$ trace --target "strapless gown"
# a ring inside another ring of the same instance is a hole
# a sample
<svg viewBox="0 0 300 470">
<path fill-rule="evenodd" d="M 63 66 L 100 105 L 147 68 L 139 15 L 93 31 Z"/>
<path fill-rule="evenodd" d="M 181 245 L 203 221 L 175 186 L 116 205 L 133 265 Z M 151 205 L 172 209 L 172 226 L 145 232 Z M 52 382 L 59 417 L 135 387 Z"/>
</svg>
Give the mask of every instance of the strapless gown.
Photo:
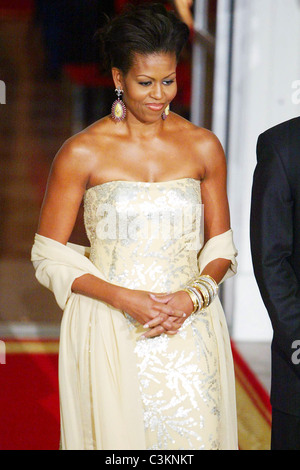
<svg viewBox="0 0 300 470">
<path fill-rule="evenodd" d="M 203 217 L 200 181 L 190 178 L 162 182 L 111 181 L 88 189 L 84 196 L 84 221 L 91 248 L 90 259 L 111 283 L 128 288 L 156 292 L 174 292 L 183 287 L 191 278 L 199 273 L 197 257 L 203 244 Z M 155 338 L 139 339 L 146 330 L 128 314 L 123 312 L 132 343 L 137 371 L 140 397 L 142 405 L 146 449 L 218 450 L 222 448 L 221 439 L 222 420 L 221 409 L 223 388 L 220 372 L 220 353 L 213 324 L 212 309 L 192 315 L 188 318 L 175 336 L 162 335 Z M 89 403 L 87 411 L 93 415 L 93 404 Z M 91 435 L 90 448 L 92 448 L 93 436 Z M 101 397 L 101 383 L 98 391 Z"/>
</svg>

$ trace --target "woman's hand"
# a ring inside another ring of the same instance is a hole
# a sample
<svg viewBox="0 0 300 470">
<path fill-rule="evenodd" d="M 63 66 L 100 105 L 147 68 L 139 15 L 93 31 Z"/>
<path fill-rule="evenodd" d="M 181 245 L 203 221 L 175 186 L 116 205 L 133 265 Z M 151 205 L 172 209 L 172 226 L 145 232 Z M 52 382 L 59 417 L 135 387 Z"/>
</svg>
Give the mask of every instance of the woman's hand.
<svg viewBox="0 0 300 470">
<path fill-rule="evenodd" d="M 178 291 L 171 294 L 155 294 L 151 293 L 150 296 L 153 300 L 164 305 L 171 307 L 174 311 L 183 312 L 184 314 L 180 316 L 176 315 L 166 315 L 164 311 L 160 311 L 153 319 L 143 326 L 150 329 L 141 336 L 148 338 L 157 336 L 163 333 L 171 335 L 175 335 L 186 319 L 193 311 L 194 307 L 190 297 L 185 291 Z"/>
<path fill-rule="evenodd" d="M 181 324 L 176 324 L 175 320 L 183 320 L 186 314 L 178 305 L 166 303 L 175 295 L 163 294 L 163 297 L 155 299 L 152 293 L 147 291 L 125 289 L 121 288 L 121 297 L 117 306 L 119 308 L 127 313 L 146 328 L 152 328 L 152 336 L 156 336 L 165 332 L 174 335 Z M 157 328 L 154 330 L 153 326 Z"/>
</svg>

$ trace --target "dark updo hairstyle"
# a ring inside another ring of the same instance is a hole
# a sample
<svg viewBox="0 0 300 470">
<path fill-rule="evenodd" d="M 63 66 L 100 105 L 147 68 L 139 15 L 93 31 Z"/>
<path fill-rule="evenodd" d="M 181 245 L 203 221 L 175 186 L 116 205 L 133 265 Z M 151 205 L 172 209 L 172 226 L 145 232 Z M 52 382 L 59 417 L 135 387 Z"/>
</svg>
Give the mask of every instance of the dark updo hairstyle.
<svg viewBox="0 0 300 470">
<path fill-rule="evenodd" d="M 180 54 L 188 39 L 189 35 L 189 27 L 179 19 L 174 12 L 166 10 L 162 4 L 155 3 L 135 6 L 129 5 L 123 13 L 109 21 L 105 26 L 98 31 L 97 36 L 100 42 L 100 54 L 105 70 L 110 71 L 112 67 L 116 67 L 126 75 L 133 64 L 134 54 L 138 53 L 143 55 L 147 55 L 155 53 L 175 53 L 178 62 Z"/>
</svg>

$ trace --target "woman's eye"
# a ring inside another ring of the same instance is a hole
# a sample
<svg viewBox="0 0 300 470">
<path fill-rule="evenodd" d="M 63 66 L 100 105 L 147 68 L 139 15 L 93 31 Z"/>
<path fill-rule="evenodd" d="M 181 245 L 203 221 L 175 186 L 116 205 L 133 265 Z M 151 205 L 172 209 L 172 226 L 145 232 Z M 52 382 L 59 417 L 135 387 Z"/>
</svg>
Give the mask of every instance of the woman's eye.
<svg viewBox="0 0 300 470">
<path fill-rule="evenodd" d="M 150 81 L 146 81 L 144 82 L 139 82 L 140 85 L 146 87 L 151 85 L 153 83 Z M 176 80 L 167 80 L 163 81 L 163 84 L 167 86 L 171 85 Z"/>
</svg>

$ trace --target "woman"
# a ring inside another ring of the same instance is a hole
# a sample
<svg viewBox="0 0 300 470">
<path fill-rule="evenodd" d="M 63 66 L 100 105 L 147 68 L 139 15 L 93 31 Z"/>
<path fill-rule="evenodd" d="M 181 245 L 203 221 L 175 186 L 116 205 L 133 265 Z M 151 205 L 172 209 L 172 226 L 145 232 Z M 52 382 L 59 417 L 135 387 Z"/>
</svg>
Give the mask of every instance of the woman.
<svg viewBox="0 0 300 470">
<path fill-rule="evenodd" d="M 195 126 L 167 109 L 176 94 L 176 64 L 188 36 L 188 27 L 160 5 L 133 7 L 110 22 L 101 32 L 103 48 L 110 66 L 118 97 L 112 108 L 112 113 L 68 140 L 54 158 L 32 253 L 32 259 L 38 280 L 53 291 L 64 313 L 61 328 L 59 376 L 60 386 L 62 449 L 237 449 L 233 366 L 226 324 L 217 294 L 218 284 L 235 272 L 236 266 L 226 191 L 226 163 L 221 145 L 211 132 Z M 90 250 L 68 242 L 83 197 L 85 226 L 91 245 Z M 205 207 L 204 230 L 204 247 L 199 216 L 202 203 Z"/>
</svg>

